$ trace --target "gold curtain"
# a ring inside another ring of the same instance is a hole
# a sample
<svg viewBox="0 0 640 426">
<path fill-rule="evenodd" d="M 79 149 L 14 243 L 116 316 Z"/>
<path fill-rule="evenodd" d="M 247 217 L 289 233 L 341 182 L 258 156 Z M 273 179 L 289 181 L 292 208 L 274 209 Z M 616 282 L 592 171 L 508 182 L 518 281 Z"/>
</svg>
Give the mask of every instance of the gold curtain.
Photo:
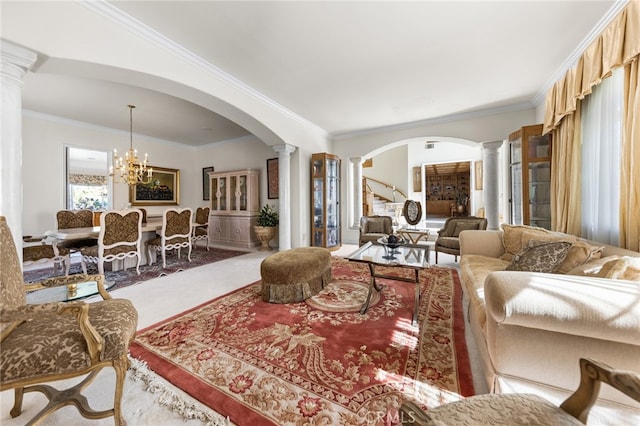
<svg viewBox="0 0 640 426">
<path fill-rule="evenodd" d="M 620 233 L 620 246 L 640 252 L 640 105 L 639 58 L 637 58 L 625 67 L 625 90 L 624 94 L 625 110 L 625 119 L 623 131 L 623 145 L 621 151 L 622 160 L 621 175 L 621 189 L 620 222 L 621 226 Z"/>
<path fill-rule="evenodd" d="M 640 51 L 640 1 L 632 0 L 585 51 L 574 67 L 549 90 L 545 104 L 544 133 L 552 132 L 554 143 L 553 159 L 552 168 L 552 206 L 553 229 L 579 235 L 581 210 L 579 197 L 580 187 L 581 168 L 564 164 L 571 158 L 580 158 L 580 100 L 591 93 L 593 87 L 610 75 L 614 68 L 625 66 L 625 96 L 622 149 L 621 196 L 621 217 L 620 246 L 638 250 L 639 241 L 640 221 L 637 216 L 640 211 L 640 188 L 636 182 L 640 181 L 640 97 L 638 83 L 638 62 Z"/>
<path fill-rule="evenodd" d="M 552 229 L 574 235 L 579 235 L 581 230 L 581 216 L 573 213 L 580 209 L 581 201 L 581 177 L 579 173 L 572 173 L 572 170 L 580 170 L 581 166 L 580 144 L 581 132 L 580 118 L 581 114 L 579 106 L 581 101 L 577 101 L 578 105 L 574 113 L 560 123 L 553 133 L 554 146 L 551 161 L 551 194 L 555 194 L 551 198 L 551 210 L 556 213 L 552 215 Z M 559 139 L 568 143 L 559 144 L 554 143 Z"/>
</svg>

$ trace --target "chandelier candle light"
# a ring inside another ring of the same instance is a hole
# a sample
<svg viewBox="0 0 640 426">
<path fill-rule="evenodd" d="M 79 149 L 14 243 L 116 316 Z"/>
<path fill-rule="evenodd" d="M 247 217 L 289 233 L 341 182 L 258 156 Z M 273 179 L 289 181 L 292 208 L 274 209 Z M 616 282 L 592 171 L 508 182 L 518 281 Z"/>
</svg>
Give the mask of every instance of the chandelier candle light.
<svg viewBox="0 0 640 426">
<path fill-rule="evenodd" d="M 116 173 L 119 177 L 118 182 L 127 184 L 131 186 L 139 184 L 147 184 L 151 182 L 153 173 L 153 169 L 148 166 L 148 156 L 145 152 L 144 160 L 140 162 L 137 155 L 137 150 L 133 148 L 132 135 L 132 112 L 135 105 L 128 105 L 130 112 L 130 147 L 126 153 L 124 159 L 117 156 L 117 148 L 113 152 L 113 162 L 115 166 L 115 171 L 113 166 L 110 167 L 110 176 L 114 177 Z"/>
</svg>

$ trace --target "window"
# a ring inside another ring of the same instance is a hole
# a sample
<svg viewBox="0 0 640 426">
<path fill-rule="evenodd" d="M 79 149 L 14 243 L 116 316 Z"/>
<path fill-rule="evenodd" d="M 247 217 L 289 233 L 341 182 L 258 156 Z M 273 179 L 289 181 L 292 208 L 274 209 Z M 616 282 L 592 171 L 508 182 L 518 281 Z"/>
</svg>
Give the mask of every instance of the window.
<svg viewBox="0 0 640 426">
<path fill-rule="evenodd" d="M 618 68 L 612 75 L 593 88 L 593 92 L 583 100 L 581 113 L 582 149 L 582 188 L 581 192 L 582 214 L 582 237 L 618 246 L 620 225 L 619 216 L 620 192 L 621 150 L 623 110 L 623 68 Z"/>
<path fill-rule="evenodd" d="M 72 210 L 82 209 L 99 210 L 105 210 L 111 207 L 111 197 L 109 189 L 108 162 L 108 152 L 72 147 L 66 147 L 66 208 Z"/>
</svg>

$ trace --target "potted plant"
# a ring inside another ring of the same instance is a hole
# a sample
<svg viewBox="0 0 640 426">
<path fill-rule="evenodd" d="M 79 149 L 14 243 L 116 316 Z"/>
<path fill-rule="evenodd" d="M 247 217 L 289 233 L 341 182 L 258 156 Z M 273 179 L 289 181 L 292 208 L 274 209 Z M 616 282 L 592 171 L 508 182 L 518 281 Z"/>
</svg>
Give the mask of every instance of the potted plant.
<svg viewBox="0 0 640 426">
<path fill-rule="evenodd" d="M 276 228 L 279 223 L 279 215 L 269 204 L 265 204 L 261 209 L 257 219 L 257 223 L 254 227 L 255 234 L 262 244 L 259 250 L 271 250 L 269 243 L 275 236 Z"/>
<path fill-rule="evenodd" d="M 457 187 L 454 187 L 456 194 L 456 206 L 458 213 L 464 213 L 468 199 L 468 195 L 466 193 L 459 191 Z"/>
</svg>

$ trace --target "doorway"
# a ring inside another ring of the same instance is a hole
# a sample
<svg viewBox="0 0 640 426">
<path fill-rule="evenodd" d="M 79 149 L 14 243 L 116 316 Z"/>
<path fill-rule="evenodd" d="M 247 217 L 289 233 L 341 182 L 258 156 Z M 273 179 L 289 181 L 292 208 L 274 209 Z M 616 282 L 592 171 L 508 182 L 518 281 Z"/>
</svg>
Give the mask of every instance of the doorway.
<svg viewBox="0 0 640 426">
<path fill-rule="evenodd" d="M 433 164 L 429 164 L 425 165 L 425 198 L 426 202 L 425 217 L 428 219 L 443 218 L 454 216 L 468 216 L 470 211 L 471 179 L 471 161 L 464 161 L 462 162 L 456 162 Z"/>
</svg>

